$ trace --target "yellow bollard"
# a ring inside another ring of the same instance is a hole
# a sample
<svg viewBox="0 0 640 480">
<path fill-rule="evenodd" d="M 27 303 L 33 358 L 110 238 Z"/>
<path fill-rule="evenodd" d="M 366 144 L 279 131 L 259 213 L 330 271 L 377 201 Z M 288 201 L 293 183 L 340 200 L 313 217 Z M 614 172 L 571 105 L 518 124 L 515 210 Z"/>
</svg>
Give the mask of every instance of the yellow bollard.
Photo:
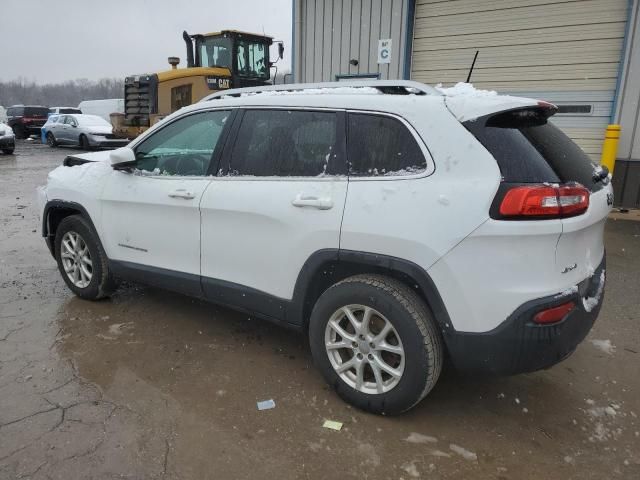
<svg viewBox="0 0 640 480">
<path fill-rule="evenodd" d="M 607 126 L 605 134 L 605 138 L 603 144 L 601 158 L 601 165 L 606 166 L 608 169 L 610 174 L 613 174 L 621 128 L 620 125 L 612 124 Z"/>
</svg>

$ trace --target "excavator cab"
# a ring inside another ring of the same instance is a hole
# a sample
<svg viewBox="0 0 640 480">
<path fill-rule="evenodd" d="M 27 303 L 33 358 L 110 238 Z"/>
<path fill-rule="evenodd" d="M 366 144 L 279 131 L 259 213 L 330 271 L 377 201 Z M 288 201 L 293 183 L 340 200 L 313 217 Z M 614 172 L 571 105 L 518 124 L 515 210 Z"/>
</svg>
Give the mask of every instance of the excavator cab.
<svg viewBox="0 0 640 480">
<path fill-rule="evenodd" d="M 273 38 L 249 33 L 230 30 L 206 34 L 189 35 L 184 31 L 183 36 L 187 46 L 187 67 L 215 67 L 229 69 L 231 84 L 233 88 L 264 85 L 270 81 L 270 69 L 269 50 L 273 42 Z"/>
<path fill-rule="evenodd" d="M 272 37 L 233 30 L 225 30 L 213 33 L 190 35 L 185 31 L 182 36 L 186 44 L 187 62 L 186 68 L 177 68 L 181 60 L 176 57 L 169 57 L 169 62 L 172 68 L 162 72 L 129 76 L 125 78 L 124 92 L 125 112 L 110 114 L 115 136 L 126 138 L 134 138 L 161 119 L 185 106 L 189 105 L 216 91 L 223 89 L 258 86 L 269 84 L 271 75 L 270 48 L 273 43 Z M 282 59 L 284 48 L 282 42 L 278 42 L 278 57 Z"/>
</svg>

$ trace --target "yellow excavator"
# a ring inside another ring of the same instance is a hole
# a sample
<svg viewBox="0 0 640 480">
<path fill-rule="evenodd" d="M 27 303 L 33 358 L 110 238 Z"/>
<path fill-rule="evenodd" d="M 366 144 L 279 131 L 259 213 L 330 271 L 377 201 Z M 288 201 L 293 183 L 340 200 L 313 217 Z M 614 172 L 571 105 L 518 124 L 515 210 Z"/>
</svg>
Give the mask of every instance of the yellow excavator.
<svg viewBox="0 0 640 480">
<path fill-rule="evenodd" d="M 257 86 L 271 83 L 271 68 L 275 62 L 270 62 L 270 47 L 274 42 L 272 37 L 233 30 L 225 30 L 220 32 L 190 35 L 185 31 L 182 36 L 186 44 L 187 62 L 186 68 L 177 68 L 181 60 L 177 57 L 169 57 L 169 63 L 173 68 L 163 72 L 129 76 L 125 78 L 124 91 L 125 112 L 111 114 L 114 136 L 132 139 L 169 114 L 183 107 L 191 104 L 210 94 L 223 89 Z M 278 59 L 282 58 L 284 50 L 283 42 L 278 42 Z"/>
</svg>

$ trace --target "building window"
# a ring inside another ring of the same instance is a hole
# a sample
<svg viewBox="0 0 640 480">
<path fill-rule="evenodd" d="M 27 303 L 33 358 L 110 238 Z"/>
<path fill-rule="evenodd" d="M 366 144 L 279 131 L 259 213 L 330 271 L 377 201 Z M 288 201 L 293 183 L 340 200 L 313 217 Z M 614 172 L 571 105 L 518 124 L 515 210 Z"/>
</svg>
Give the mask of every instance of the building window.
<svg viewBox="0 0 640 480">
<path fill-rule="evenodd" d="M 184 85 L 172 88 L 171 93 L 171 112 L 174 112 L 185 106 L 192 105 L 192 85 Z"/>
</svg>

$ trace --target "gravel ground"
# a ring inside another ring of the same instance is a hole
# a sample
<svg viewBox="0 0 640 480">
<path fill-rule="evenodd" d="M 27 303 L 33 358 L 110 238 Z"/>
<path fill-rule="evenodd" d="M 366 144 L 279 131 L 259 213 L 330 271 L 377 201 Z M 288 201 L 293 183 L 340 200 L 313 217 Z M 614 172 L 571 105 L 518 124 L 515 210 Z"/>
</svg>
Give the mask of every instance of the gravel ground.
<svg viewBox="0 0 640 480">
<path fill-rule="evenodd" d="M 593 331 L 572 357 L 548 371 L 506 378 L 463 377 L 448 368 L 429 397 L 408 414 L 391 418 L 365 414 L 346 405 L 329 390 L 311 364 L 310 354 L 302 336 L 235 312 L 161 290 L 126 284 L 109 300 L 89 303 L 73 296 L 65 286 L 41 236 L 34 190 L 71 150 L 49 148 L 33 142 L 19 141 L 15 156 L 0 155 L 0 478 L 67 479 L 158 478 L 187 479 L 337 478 L 530 479 L 640 478 L 640 329 L 640 223 L 620 214 L 607 223 L 608 281 L 604 306 Z M 344 422 L 341 432 L 321 428 L 325 418 Z M 255 402 L 274 398 L 276 409 L 258 411 Z"/>
</svg>

